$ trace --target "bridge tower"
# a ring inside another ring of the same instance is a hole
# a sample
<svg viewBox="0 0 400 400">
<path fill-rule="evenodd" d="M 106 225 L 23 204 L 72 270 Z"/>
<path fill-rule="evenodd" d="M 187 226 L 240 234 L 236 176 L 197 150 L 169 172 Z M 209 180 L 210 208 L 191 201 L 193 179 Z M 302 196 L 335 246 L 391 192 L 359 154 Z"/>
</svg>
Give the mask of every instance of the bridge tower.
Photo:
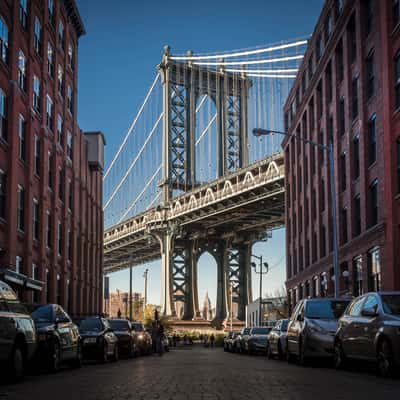
<svg viewBox="0 0 400 400">
<path fill-rule="evenodd" d="M 170 48 L 166 45 L 159 69 L 162 77 L 163 93 L 163 122 L 162 203 L 165 208 L 177 193 L 194 189 L 197 184 L 195 154 L 196 103 L 201 95 L 208 95 L 215 104 L 216 112 L 217 154 L 217 176 L 222 177 L 248 165 L 248 108 L 247 99 L 251 82 L 243 73 L 230 73 L 221 68 L 209 69 L 196 65 L 193 61 L 181 62 L 171 59 Z M 162 263 L 162 312 L 166 315 L 177 316 L 176 303 L 184 304 L 182 319 L 188 320 L 200 317 L 197 284 L 197 260 L 207 246 L 217 262 L 218 270 L 217 298 L 215 324 L 220 324 L 234 311 L 229 309 L 229 289 L 233 287 L 233 300 L 237 305 L 237 311 L 234 317 L 240 320 L 245 320 L 245 307 L 251 299 L 251 271 L 250 267 L 251 243 L 245 238 L 206 238 L 206 245 L 194 237 L 181 239 L 178 226 L 167 226 L 156 235 L 161 245 Z M 203 238 L 207 236 L 205 232 Z"/>
</svg>

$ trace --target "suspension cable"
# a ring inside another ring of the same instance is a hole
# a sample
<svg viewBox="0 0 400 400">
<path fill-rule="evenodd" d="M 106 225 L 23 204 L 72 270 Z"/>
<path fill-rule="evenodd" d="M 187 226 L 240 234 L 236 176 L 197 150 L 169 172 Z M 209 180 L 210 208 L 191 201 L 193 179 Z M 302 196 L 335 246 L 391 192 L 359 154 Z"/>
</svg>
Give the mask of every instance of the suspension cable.
<svg viewBox="0 0 400 400">
<path fill-rule="evenodd" d="M 132 132 L 150 96 L 160 77 L 160 73 L 158 73 L 151 86 L 145 98 L 143 103 L 138 112 L 134 120 L 129 128 L 127 133 L 123 141 L 114 157 L 111 162 L 104 175 L 103 180 L 104 181 L 108 175 L 112 168 L 115 162 L 119 156 L 128 139 Z"/>
<path fill-rule="evenodd" d="M 293 56 L 282 57 L 271 59 L 258 60 L 236 61 L 226 62 L 222 60 L 218 62 L 194 62 L 195 65 L 206 66 L 213 66 L 236 65 L 247 65 L 264 64 L 278 62 L 296 60 L 302 59 L 305 56 L 301 55 L 297 55 Z"/>
</svg>

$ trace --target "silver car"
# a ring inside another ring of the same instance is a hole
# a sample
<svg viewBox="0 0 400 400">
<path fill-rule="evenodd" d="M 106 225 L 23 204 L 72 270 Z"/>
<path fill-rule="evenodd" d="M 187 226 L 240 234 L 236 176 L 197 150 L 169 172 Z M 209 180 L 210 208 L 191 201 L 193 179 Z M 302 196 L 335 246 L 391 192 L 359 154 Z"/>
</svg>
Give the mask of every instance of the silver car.
<svg viewBox="0 0 400 400">
<path fill-rule="evenodd" d="M 276 355 L 280 359 L 282 359 L 286 353 L 286 341 L 288 321 L 286 318 L 281 320 L 277 321 L 271 331 L 268 335 L 268 339 L 267 356 L 270 359 Z"/>
<path fill-rule="evenodd" d="M 288 325 L 287 338 L 287 351 L 286 355 L 289 363 L 296 355 L 298 357 L 300 364 L 304 365 L 310 358 L 331 357 L 333 356 L 335 334 L 338 326 L 338 320 L 342 315 L 350 300 L 343 299 L 323 298 L 303 299 L 296 306 L 292 314 Z"/>
</svg>

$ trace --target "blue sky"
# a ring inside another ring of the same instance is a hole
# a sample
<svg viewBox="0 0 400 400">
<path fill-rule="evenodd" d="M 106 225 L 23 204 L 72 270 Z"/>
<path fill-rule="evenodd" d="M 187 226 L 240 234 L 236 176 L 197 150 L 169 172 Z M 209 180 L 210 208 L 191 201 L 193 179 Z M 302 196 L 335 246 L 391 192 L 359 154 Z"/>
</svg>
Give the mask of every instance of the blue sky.
<svg viewBox="0 0 400 400">
<path fill-rule="evenodd" d="M 235 0 L 172 1 L 158 0 L 149 1 L 129 0 L 76 0 L 88 34 L 80 39 L 79 56 L 79 67 L 78 120 L 82 130 L 101 130 L 106 134 L 107 144 L 105 153 L 106 162 L 110 160 L 122 140 L 144 97 L 155 75 L 156 67 L 160 61 L 164 44 L 170 44 L 173 53 L 183 53 L 190 49 L 202 53 L 246 48 L 304 37 L 311 34 L 323 4 L 323 0 L 298 1 L 252 0 L 243 1 Z M 254 254 L 261 254 L 273 267 L 265 280 L 265 292 L 272 292 L 283 285 L 285 279 L 284 248 L 284 230 L 275 231 L 272 239 L 266 243 L 256 244 L 253 249 Z M 134 290 L 143 291 L 143 270 L 149 267 L 149 301 L 157 304 L 160 300 L 160 263 L 134 268 Z M 201 304 L 206 291 L 210 293 L 211 301 L 215 305 L 216 277 L 216 268 L 211 258 L 206 255 L 200 260 L 199 299 Z M 111 290 L 118 288 L 126 290 L 128 286 L 128 270 L 110 276 Z M 258 281 L 253 281 L 254 298 L 258 292 Z"/>
</svg>

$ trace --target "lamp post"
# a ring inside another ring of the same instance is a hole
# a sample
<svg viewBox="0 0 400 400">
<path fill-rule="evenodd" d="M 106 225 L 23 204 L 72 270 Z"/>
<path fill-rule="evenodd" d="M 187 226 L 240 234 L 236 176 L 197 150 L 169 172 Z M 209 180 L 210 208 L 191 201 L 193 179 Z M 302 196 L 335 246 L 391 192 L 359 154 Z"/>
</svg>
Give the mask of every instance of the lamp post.
<svg viewBox="0 0 400 400">
<path fill-rule="evenodd" d="M 290 138 L 292 137 L 296 139 L 319 148 L 328 152 L 331 187 L 331 197 L 332 209 L 331 211 L 333 235 L 333 257 L 334 275 L 335 297 L 340 298 L 340 286 L 339 281 L 340 277 L 339 268 L 339 256 L 338 239 L 336 215 L 337 215 L 336 204 L 336 194 L 335 183 L 334 168 L 333 145 L 332 143 L 325 145 L 306 139 L 291 133 L 273 130 L 255 128 L 252 133 L 256 136 L 275 134 L 279 134 Z"/>
<path fill-rule="evenodd" d="M 147 287 L 148 277 L 147 279 L 148 271 L 149 271 L 148 268 L 146 268 L 143 274 L 144 280 L 144 294 L 143 311 L 143 320 L 145 316 L 145 310 L 147 303 Z"/>
<path fill-rule="evenodd" d="M 232 332 L 233 320 L 233 283 L 231 280 L 230 285 L 230 332 Z"/>
<path fill-rule="evenodd" d="M 255 271 L 255 273 L 260 275 L 259 292 L 259 326 L 262 326 L 262 318 L 261 314 L 262 308 L 262 277 L 263 275 L 268 273 L 268 263 L 266 262 L 263 263 L 262 258 L 262 254 L 261 256 L 253 255 L 254 254 L 250 255 L 255 258 L 259 261 L 259 271 L 257 271 L 257 264 L 253 262 L 251 264 Z"/>
</svg>

